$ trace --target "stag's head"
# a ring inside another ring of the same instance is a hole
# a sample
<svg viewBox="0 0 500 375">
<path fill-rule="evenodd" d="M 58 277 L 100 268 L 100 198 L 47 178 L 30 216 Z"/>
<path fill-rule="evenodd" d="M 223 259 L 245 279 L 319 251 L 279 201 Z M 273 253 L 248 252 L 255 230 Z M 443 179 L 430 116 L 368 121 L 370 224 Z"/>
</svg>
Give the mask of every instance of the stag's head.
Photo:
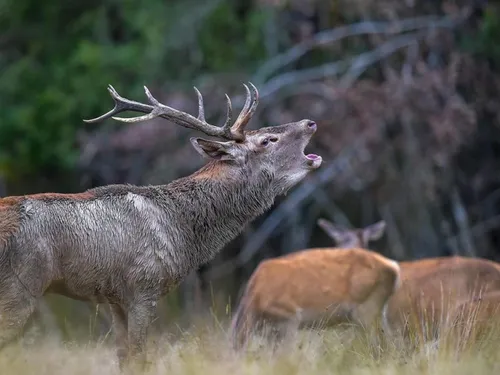
<svg viewBox="0 0 500 375">
<path fill-rule="evenodd" d="M 369 242 L 377 240 L 384 234 L 386 225 L 383 220 L 363 228 L 349 229 L 339 225 L 334 224 L 328 220 L 322 219 L 318 219 L 317 223 L 336 243 L 337 247 L 344 248 L 368 248 Z"/>
<path fill-rule="evenodd" d="M 136 122 L 148 120 L 158 117 L 162 117 L 182 126 L 201 131 L 207 135 L 219 138 L 218 140 L 195 137 L 191 138 L 191 143 L 199 154 L 215 163 L 222 165 L 237 172 L 242 172 L 246 175 L 259 175 L 267 177 L 279 192 L 285 191 L 304 178 L 309 171 L 319 168 L 322 162 L 322 157 L 314 154 L 305 154 L 304 151 L 312 136 L 318 130 L 315 121 L 305 119 L 297 122 L 281 125 L 261 128 L 257 130 L 245 131 L 245 127 L 255 113 L 259 101 L 258 90 L 250 83 L 250 88 L 244 84 L 247 94 L 245 104 L 236 120 L 232 123 L 232 107 L 230 98 L 226 95 L 227 108 L 226 113 L 226 121 L 221 127 L 209 124 L 205 119 L 203 98 L 200 92 L 195 88 L 198 98 L 199 111 L 197 117 L 164 105 L 154 98 L 145 86 L 145 91 L 150 104 L 145 104 L 129 100 L 120 96 L 112 86 L 107 87 L 115 102 L 115 107 L 107 113 L 97 118 L 83 121 L 94 123 L 110 117 L 123 122 Z M 120 118 L 113 115 L 127 110 L 146 113 L 142 116 L 130 118 Z"/>
</svg>

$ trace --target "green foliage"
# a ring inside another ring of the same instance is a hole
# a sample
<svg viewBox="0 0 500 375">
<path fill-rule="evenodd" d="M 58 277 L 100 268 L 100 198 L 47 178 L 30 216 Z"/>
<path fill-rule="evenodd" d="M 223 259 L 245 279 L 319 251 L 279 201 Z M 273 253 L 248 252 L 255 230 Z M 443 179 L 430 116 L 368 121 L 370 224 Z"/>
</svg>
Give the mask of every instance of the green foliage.
<svg viewBox="0 0 500 375">
<path fill-rule="evenodd" d="M 496 7 L 493 6 L 486 9 L 479 25 L 478 31 L 474 34 L 467 34 L 462 39 L 462 45 L 465 50 L 476 55 L 478 57 L 487 59 L 491 62 L 493 67 L 497 66 L 500 62 L 500 46 L 498 43 L 498 35 L 500 35 L 500 10 Z"/>
<path fill-rule="evenodd" d="M 246 13 L 242 15 L 238 15 L 234 8 L 236 3 L 222 2 L 218 8 L 207 18 L 207 21 L 201 29 L 199 34 L 198 43 L 204 54 L 205 58 L 203 68 L 210 71 L 233 71 L 237 69 L 254 67 L 258 61 L 262 60 L 265 56 L 265 50 L 262 40 L 263 36 L 261 31 L 268 15 L 264 12 L 255 10 Z"/>
<path fill-rule="evenodd" d="M 74 167 L 78 151 L 75 145 L 77 130 L 87 125 L 81 119 L 93 117 L 108 110 L 112 104 L 105 87 L 110 83 L 130 97 L 142 98 L 142 84 L 154 85 L 169 80 L 176 82 L 184 79 L 190 86 L 195 76 L 203 73 L 249 67 L 262 56 L 260 29 L 265 16 L 253 9 L 241 15 L 231 1 L 211 0 L 201 6 L 195 1 L 171 1 L 153 0 L 145 4 L 134 0 L 118 1 L 114 0 L 79 2 L 75 1 L 63 2 L 52 0 L 41 2 L 29 0 L 20 2 L 10 1 L 0 3 L 0 69 L 2 73 L 0 84 L 0 174 L 6 176 L 9 181 L 31 180 L 50 175 L 65 174 Z"/>
</svg>

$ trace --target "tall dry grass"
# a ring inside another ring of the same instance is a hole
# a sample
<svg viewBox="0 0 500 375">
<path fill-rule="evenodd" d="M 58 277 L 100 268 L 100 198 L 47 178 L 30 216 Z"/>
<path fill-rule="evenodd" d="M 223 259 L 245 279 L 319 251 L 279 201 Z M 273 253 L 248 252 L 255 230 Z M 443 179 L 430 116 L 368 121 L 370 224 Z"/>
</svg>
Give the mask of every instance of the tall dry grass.
<svg viewBox="0 0 500 375">
<path fill-rule="evenodd" d="M 292 331 L 281 346 L 273 346 L 258 336 L 254 337 L 246 351 L 239 354 L 233 352 L 228 341 L 227 322 L 221 322 L 214 318 L 199 319 L 188 329 L 153 330 L 148 345 L 149 366 L 143 371 L 136 370 L 136 374 L 275 374 L 279 375 L 308 374 L 371 374 L 448 374 L 452 375 L 471 374 L 497 374 L 500 370 L 500 325 L 496 324 L 481 331 L 481 335 L 475 335 L 473 340 L 470 334 L 475 327 L 473 314 L 450 323 L 437 339 L 426 342 L 406 341 L 397 336 L 385 336 L 379 332 L 370 332 L 347 326 L 336 329 L 319 329 Z M 0 352 L 0 374 L 48 374 L 52 375 L 95 374 L 120 374 L 114 351 L 112 334 L 101 336 L 98 340 L 80 337 L 58 340 L 49 332 L 35 337 L 27 335 Z"/>
</svg>

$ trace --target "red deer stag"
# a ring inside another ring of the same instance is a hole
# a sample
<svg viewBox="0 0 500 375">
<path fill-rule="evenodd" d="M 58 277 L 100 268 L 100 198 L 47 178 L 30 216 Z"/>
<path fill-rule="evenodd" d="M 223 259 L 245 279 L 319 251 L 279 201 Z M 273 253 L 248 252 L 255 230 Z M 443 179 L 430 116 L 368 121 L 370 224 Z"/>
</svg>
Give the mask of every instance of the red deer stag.
<svg viewBox="0 0 500 375">
<path fill-rule="evenodd" d="M 303 151 L 318 128 L 315 122 L 307 120 L 245 132 L 245 127 L 255 113 L 258 102 L 258 90 L 251 84 L 251 90 L 245 85 L 247 96 L 243 109 L 232 125 L 231 101 L 227 95 L 227 118 L 222 128 L 207 123 L 204 114 L 203 97 L 197 89 L 199 114 L 195 117 L 158 102 L 145 86 L 150 105 L 122 98 L 111 85 L 108 89 L 116 105 L 107 114 L 85 122 L 94 123 L 110 118 L 125 122 L 136 122 L 161 117 L 179 125 L 224 139 L 221 141 L 191 138 L 193 148 L 210 162 L 191 175 L 160 186 L 109 185 L 90 189 L 80 194 L 49 193 L 0 198 L 0 343 L 4 344 L 14 338 L 34 310 L 38 300 L 46 293 L 57 293 L 76 299 L 110 303 L 120 366 L 132 359 L 143 361 L 146 356 L 144 348 L 148 327 L 153 319 L 159 298 L 169 292 L 192 270 L 211 259 L 251 221 L 271 207 L 276 197 L 284 193 L 321 165 L 321 157 L 313 154 L 305 155 Z M 126 110 L 147 114 L 133 118 L 112 117 Z"/>
<path fill-rule="evenodd" d="M 344 231 L 323 219 L 318 224 L 338 237 L 339 243 L 347 247 L 308 249 L 261 262 L 250 278 L 245 289 L 231 324 L 233 347 L 240 350 L 246 344 L 253 330 L 262 332 L 268 327 L 281 338 L 289 324 L 300 327 L 309 327 L 318 323 L 331 326 L 347 322 L 353 322 L 368 328 L 380 317 L 388 299 L 399 285 L 399 267 L 397 263 L 377 253 L 364 249 L 370 239 L 377 239 L 382 235 L 385 223 L 381 222 L 359 231 L 350 232 L 353 235 L 339 235 Z"/>
</svg>

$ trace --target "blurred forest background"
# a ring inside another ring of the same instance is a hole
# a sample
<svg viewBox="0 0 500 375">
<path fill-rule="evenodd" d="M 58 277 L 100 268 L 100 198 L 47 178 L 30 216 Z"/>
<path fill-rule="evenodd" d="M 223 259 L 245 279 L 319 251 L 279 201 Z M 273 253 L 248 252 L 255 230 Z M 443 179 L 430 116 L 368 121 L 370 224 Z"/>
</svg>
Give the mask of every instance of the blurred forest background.
<svg viewBox="0 0 500 375">
<path fill-rule="evenodd" d="M 192 86 L 197 86 L 206 98 L 207 120 L 219 124 L 224 114 L 224 93 L 230 94 L 236 112 L 241 108 L 244 92 L 242 82 L 251 81 L 260 90 L 260 107 L 249 128 L 278 124 L 305 118 L 315 119 L 320 127 L 307 151 L 323 155 L 323 166 L 283 198 L 224 249 L 216 259 L 190 275 L 159 309 L 159 321 L 179 323 L 197 314 L 226 314 L 239 297 L 239 289 L 262 259 L 306 248 L 334 244 L 315 223 L 322 217 L 350 227 L 363 227 L 383 218 L 387 223 L 386 235 L 371 247 L 396 260 L 456 254 L 500 260 L 500 51 L 500 8 L 495 2 L 462 0 L 233 0 L 66 1 L 0 0 L 0 170 L 2 196 L 42 192 L 77 192 L 95 186 L 114 183 L 164 184 L 194 171 L 204 163 L 187 140 L 194 132 L 160 119 L 131 125 L 109 121 L 95 126 L 81 120 L 97 116 L 113 107 L 106 86 L 111 83 L 125 97 L 145 101 L 143 85 L 147 85 L 160 102 L 196 114 L 196 96 Z M 92 321 L 98 311 L 86 304 L 51 296 L 43 309 L 44 322 L 64 333 L 80 321 L 83 332 L 97 320 L 107 327 L 107 313 Z"/>
</svg>

